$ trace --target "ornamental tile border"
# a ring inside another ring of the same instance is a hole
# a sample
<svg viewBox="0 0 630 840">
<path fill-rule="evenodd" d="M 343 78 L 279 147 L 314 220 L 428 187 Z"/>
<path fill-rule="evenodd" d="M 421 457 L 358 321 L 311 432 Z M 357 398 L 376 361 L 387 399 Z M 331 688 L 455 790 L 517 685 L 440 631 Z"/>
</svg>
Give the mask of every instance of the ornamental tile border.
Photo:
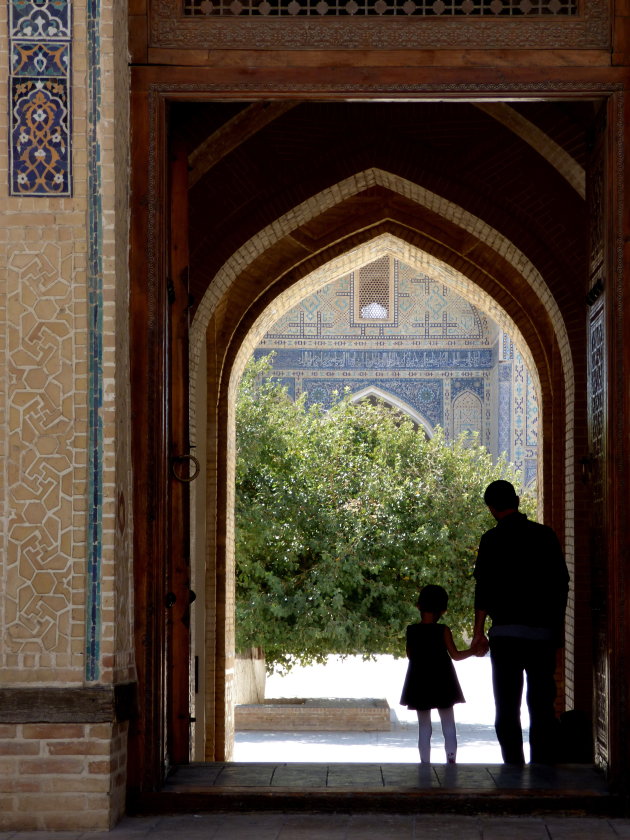
<svg viewBox="0 0 630 840">
<path fill-rule="evenodd" d="M 101 116 L 101 49 L 99 29 L 101 9 L 99 0 L 88 0 L 87 9 L 88 83 L 87 112 L 88 248 L 88 493 L 86 651 L 85 677 L 87 681 L 97 681 L 100 675 L 101 607 L 101 587 L 103 484 L 103 229 L 101 150 L 98 133 Z"/>
<path fill-rule="evenodd" d="M 68 197 L 72 195 L 71 144 L 71 93 L 72 9 L 69 0 L 9 0 L 9 141 L 9 195 L 16 196 Z"/>
</svg>

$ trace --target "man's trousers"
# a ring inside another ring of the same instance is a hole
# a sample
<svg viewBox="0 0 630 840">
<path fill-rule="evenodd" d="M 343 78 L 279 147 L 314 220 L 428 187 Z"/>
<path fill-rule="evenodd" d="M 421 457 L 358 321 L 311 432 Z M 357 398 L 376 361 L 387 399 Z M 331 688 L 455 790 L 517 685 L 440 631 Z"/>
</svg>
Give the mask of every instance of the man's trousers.
<svg viewBox="0 0 630 840">
<path fill-rule="evenodd" d="M 556 664 L 556 645 L 552 642 L 531 640 L 507 636 L 491 638 L 490 644 L 496 712 L 495 727 L 504 762 L 511 764 L 524 764 L 524 759 L 520 713 L 524 680 L 524 674 L 527 678 L 527 692 L 526 697 L 530 718 L 530 759 L 532 763 L 554 764 L 557 758 L 558 728 L 554 705 L 556 694 L 556 688 L 554 675 Z"/>
</svg>

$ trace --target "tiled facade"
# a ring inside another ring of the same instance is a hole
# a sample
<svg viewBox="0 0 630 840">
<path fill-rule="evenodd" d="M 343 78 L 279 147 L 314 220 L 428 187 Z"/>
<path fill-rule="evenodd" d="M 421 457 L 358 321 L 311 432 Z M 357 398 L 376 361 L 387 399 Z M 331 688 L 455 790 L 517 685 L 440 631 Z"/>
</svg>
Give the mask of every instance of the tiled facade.
<svg viewBox="0 0 630 840">
<path fill-rule="evenodd" d="M 327 408 L 338 395 L 347 392 L 351 399 L 378 396 L 399 407 L 430 435 L 438 425 L 443 428 L 448 441 L 465 432 L 474 433 L 496 460 L 502 453 L 522 471 L 524 487 L 532 484 L 537 474 L 537 427 L 538 423 L 537 386 L 512 340 L 481 310 L 444 284 L 394 259 L 387 318 L 359 319 L 356 313 L 360 268 L 313 292 L 284 314 L 264 336 L 254 354 L 257 358 L 273 352 L 273 371 L 293 399 L 304 393 L 307 406 L 317 402 Z"/>
<path fill-rule="evenodd" d="M 129 497 L 127 334 L 127 292 L 128 117 L 127 102 L 126 4 L 49 2 L 7 2 L 0 13 L 0 60 L 10 83 L 0 88 L 0 165 L 5 183 L 0 200 L 0 261 L 4 269 L 0 295 L 0 503 L 4 524 L 0 538 L 0 685 L 54 690 L 70 687 L 102 687 L 133 680 L 129 532 L 126 501 Z M 124 808 L 127 724 L 86 722 L 77 715 L 76 723 L 0 724 L 0 828 L 104 828 L 114 823 Z"/>
</svg>

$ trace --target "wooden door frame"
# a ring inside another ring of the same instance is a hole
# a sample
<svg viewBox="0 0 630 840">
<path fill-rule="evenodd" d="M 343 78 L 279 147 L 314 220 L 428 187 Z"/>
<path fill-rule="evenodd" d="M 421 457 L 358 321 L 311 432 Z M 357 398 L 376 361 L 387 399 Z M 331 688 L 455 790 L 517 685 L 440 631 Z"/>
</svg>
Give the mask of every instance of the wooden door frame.
<svg viewBox="0 0 630 840">
<path fill-rule="evenodd" d="M 237 72 L 223 72 L 223 81 L 217 82 L 217 73 L 206 68 L 140 67 L 132 70 L 132 153 L 131 286 L 130 307 L 134 498 L 134 570 L 136 649 L 139 687 L 139 714 L 130 739 L 129 789 L 131 798 L 160 789 L 166 769 L 167 719 L 164 660 L 166 641 L 162 611 L 167 565 L 164 547 L 168 538 L 168 466 L 169 454 L 167 402 L 169 392 L 166 335 L 168 320 L 168 245 L 167 182 L 168 104 L 172 101 L 253 100 L 285 98 L 338 101 L 354 98 L 448 98 L 464 101 L 478 97 L 567 98 L 608 97 L 613 120 L 609 132 L 611 151 L 610 178 L 619 197 L 617 218 L 610 220 L 615 229 L 611 284 L 610 343 L 608 349 L 608 369 L 619 392 L 611 397 L 610 421 L 615 435 L 628 434 L 630 424 L 629 397 L 618 382 L 623 361 L 630 362 L 630 349 L 622 342 L 623 226 L 630 227 L 622 200 L 624 117 L 623 73 L 558 69 L 503 72 L 504 82 L 496 83 L 496 70 L 475 71 L 475 81 L 457 81 L 468 71 L 448 72 L 423 69 L 420 82 L 417 69 L 409 69 L 394 83 L 379 82 L 380 71 L 375 69 L 372 82 L 365 82 L 365 70 L 356 76 L 362 80 L 338 84 L 322 81 L 297 85 L 290 82 L 294 69 L 283 77 L 274 70 L 260 72 L 257 82 L 242 82 Z M 616 673 L 628 674 L 625 638 L 626 617 L 613 609 L 611 635 L 614 641 L 611 664 Z M 630 762 L 620 740 L 627 716 L 622 712 L 613 722 L 611 768 L 617 777 L 626 776 Z M 613 556 L 621 560 L 627 555 L 627 526 L 617 505 L 617 524 L 609 543 Z M 625 478 L 626 454 L 620 437 L 608 455 L 614 473 Z M 617 561 L 614 584 L 626 591 L 625 574 Z M 626 685 L 617 687 L 615 702 L 625 702 Z"/>
</svg>

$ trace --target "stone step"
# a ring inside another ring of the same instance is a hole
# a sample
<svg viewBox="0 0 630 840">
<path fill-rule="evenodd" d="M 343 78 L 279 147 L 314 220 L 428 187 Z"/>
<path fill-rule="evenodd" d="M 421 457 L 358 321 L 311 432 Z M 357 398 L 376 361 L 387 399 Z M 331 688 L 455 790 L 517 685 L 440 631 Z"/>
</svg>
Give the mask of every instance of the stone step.
<svg viewBox="0 0 630 840">
<path fill-rule="evenodd" d="M 602 776 L 594 768 L 584 765 L 515 768 L 502 765 L 489 765 L 341 764 L 210 763 L 181 766 L 174 769 L 162 790 L 130 804 L 130 813 L 155 814 L 223 811 L 358 812 L 483 814 L 501 814 L 618 815 L 621 807 L 620 799 L 610 793 Z"/>
</svg>

